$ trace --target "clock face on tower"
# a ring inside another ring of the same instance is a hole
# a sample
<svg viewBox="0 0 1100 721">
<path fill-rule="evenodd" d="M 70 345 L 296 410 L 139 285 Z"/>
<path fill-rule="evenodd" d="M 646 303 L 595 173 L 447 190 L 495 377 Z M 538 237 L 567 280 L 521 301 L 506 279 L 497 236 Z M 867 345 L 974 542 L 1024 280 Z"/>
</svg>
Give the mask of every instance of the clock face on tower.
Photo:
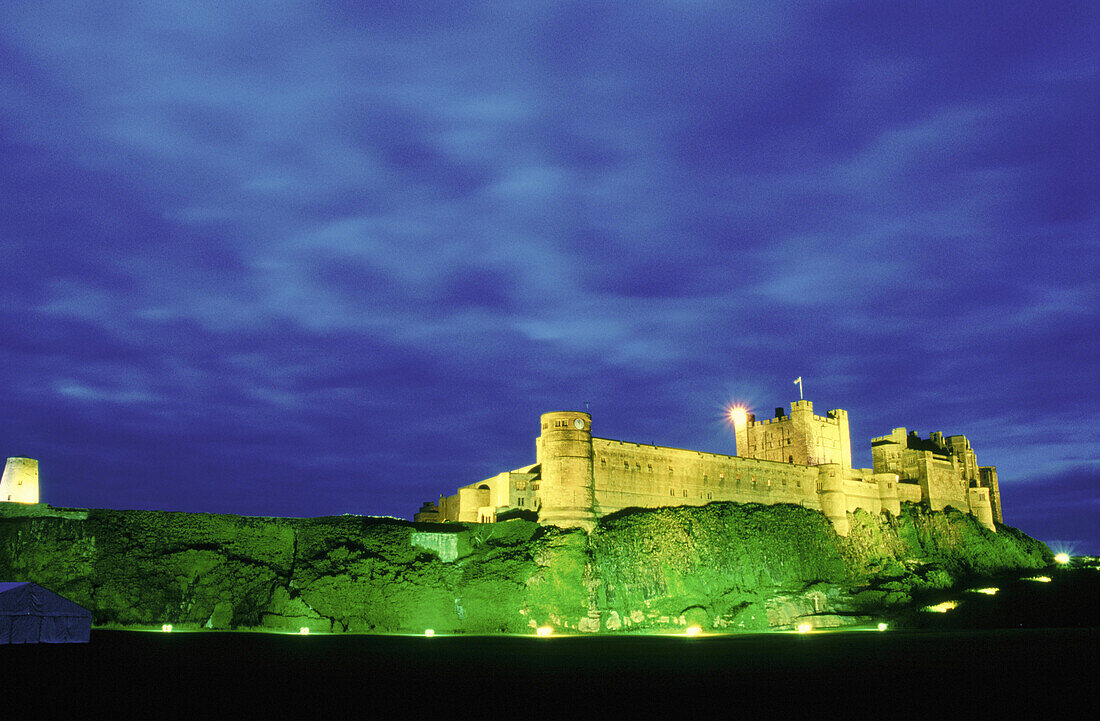
<svg viewBox="0 0 1100 721">
<path fill-rule="evenodd" d="M 573 423 L 575 428 L 579 430 L 582 430 L 584 426 L 583 420 L 579 418 L 575 418 Z"/>
</svg>

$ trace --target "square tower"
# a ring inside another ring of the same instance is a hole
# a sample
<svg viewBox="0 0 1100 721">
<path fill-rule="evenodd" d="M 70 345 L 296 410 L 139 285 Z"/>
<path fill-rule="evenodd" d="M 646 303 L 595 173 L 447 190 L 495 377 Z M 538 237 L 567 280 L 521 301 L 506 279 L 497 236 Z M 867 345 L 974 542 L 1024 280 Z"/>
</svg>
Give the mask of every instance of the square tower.
<svg viewBox="0 0 1100 721">
<path fill-rule="evenodd" d="M 790 403 L 790 414 L 784 414 L 782 408 L 776 408 L 775 418 L 758 421 L 753 413 L 748 416 L 745 423 L 736 428 L 737 456 L 803 465 L 839 464 L 845 468 L 851 468 L 851 448 L 848 416 L 845 410 L 837 409 L 828 411 L 826 417 L 814 415 L 811 400 L 801 400 Z"/>
</svg>

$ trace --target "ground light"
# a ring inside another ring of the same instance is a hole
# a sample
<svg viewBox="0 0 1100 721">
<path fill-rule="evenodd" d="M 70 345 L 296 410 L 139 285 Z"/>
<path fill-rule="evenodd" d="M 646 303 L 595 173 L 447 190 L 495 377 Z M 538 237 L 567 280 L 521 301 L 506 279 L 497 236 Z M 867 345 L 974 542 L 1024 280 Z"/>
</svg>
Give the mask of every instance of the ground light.
<svg viewBox="0 0 1100 721">
<path fill-rule="evenodd" d="M 162 632 L 171 632 L 172 630 L 172 625 L 170 624 L 162 624 L 161 629 Z"/>
<path fill-rule="evenodd" d="M 300 627 L 299 632 L 297 632 L 301 635 L 308 635 L 310 631 L 308 627 Z"/>
<path fill-rule="evenodd" d="M 877 630 L 881 632 L 886 631 L 888 628 L 888 624 L 883 622 L 881 622 L 877 624 Z"/>
<path fill-rule="evenodd" d="M 1059 564 L 1064 565 L 1068 564 L 1071 560 L 1069 554 L 1063 552 L 1055 555 L 1054 560 Z"/>
<path fill-rule="evenodd" d="M 701 633 L 701 627 L 697 626 L 691 626 L 685 629 L 685 635 L 689 637 L 695 636 Z"/>
<path fill-rule="evenodd" d="M 1025 578 L 1023 580 L 1027 581 L 1036 582 L 1049 583 L 1052 579 L 1048 576 L 1038 576 Z"/>
<path fill-rule="evenodd" d="M 553 631 L 552 627 L 544 626 L 536 629 L 537 636 L 542 637 L 547 637 L 552 635 Z"/>
<path fill-rule="evenodd" d="M 994 587 L 988 587 L 984 588 L 972 589 L 972 592 L 991 596 L 996 594 L 1001 589 Z"/>
<path fill-rule="evenodd" d="M 945 613 L 958 607 L 958 601 L 950 600 L 952 601 L 946 601 L 939 604 L 924 607 L 922 610 L 929 612 L 940 613 Z"/>
<path fill-rule="evenodd" d="M 812 625 L 808 623 L 802 623 L 797 626 L 798 633 L 803 634 L 809 633 L 812 629 Z"/>
<path fill-rule="evenodd" d="M 435 633 L 434 629 L 426 629 L 424 632 L 424 636 L 429 638 L 434 637 Z"/>
</svg>

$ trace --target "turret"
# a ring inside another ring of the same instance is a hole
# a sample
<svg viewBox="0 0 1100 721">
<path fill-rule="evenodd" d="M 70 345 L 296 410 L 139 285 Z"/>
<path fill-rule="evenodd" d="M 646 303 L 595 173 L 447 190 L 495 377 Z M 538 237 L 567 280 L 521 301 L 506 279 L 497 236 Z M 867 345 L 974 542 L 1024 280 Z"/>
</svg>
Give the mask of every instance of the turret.
<svg viewBox="0 0 1100 721">
<path fill-rule="evenodd" d="M 841 464 L 832 463 L 819 465 L 819 476 L 821 492 L 821 504 L 823 513 L 832 523 L 837 534 L 841 536 L 847 536 L 850 529 L 847 517 L 847 499 L 844 487 L 844 470 Z"/>
<path fill-rule="evenodd" d="M 539 523 L 564 527 L 581 527 L 590 532 L 595 527 L 593 457 L 590 414 L 578 411 L 544 413 L 541 417 L 541 433 L 538 443 L 538 459 L 541 464 Z"/>
<path fill-rule="evenodd" d="M 38 460 L 20 456 L 7 458 L 2 477 L 0 477 L 0 502 L 12 502 L 32 504 L 39 502 L 39 489 Z"/>
<path fill-rule="evenodd" d="M 879 496 L 882 510 L 887 512 L 894 516 L 900 515 L 900 499 L 898 485 L 899 479 L 899 475 L 894 473 L 874 473 L 872 476 L 878 487 Z"/>
</svg>

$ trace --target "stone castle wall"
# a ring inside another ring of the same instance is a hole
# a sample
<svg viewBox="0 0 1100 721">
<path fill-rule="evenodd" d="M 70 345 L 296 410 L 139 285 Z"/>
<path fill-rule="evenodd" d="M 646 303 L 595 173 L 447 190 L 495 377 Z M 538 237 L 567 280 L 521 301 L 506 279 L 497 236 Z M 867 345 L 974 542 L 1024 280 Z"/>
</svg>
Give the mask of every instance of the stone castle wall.
<svg viewBox="0 0 1100 721">
<path fill-rule="evenodd" d="M 436 508 L 426 504 L 415 520 L 481 522 L 495 520 L 499 513 L 520 510 L 537 512 L 541 523 L 592 528 L 596 518 L 630 507 L 651 508 L 705 504 L 716 501 L 771 504 L 787 503 L 822 511 L 842 536 L 848 533 L 848 514 L 857 511 L 900 513 L 900 502 L 926 502 L 934 511 L 951 507 L 974 514 L 990 530 L 999 519 L 999 498 L 995 484 L 995 469 L 979 468 L 966 437 L 935 434 L 926 441 L 912 442 L 901 428 L 873 443 L 874 468 L 852 469 L 847 412 L 839 409 L 815 416 L 811 401 L 792 402 L 789 415 L 777 409 L 776 418 L 760 421 L 749 415 L 735 425 L 738 455 L 716 454 L 591 436 L 591 416 L 581 412 L 555 412 L 542 415 L 540 436 L 536 440 L 536 463 L 462 488 L 453 496 L 441 497 Z"/>
</svg>

